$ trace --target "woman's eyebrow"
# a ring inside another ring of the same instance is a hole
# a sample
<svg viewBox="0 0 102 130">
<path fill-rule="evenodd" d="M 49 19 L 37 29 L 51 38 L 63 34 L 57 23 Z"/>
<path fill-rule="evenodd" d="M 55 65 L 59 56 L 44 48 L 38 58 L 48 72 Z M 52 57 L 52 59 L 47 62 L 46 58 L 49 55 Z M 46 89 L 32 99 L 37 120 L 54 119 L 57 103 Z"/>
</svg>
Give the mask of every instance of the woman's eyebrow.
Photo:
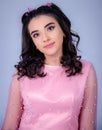
<svg viewBox="0 0 102 130">
<path fill-rule="evenodd" d="M 50 25 L 55 24 L 54 22 L 51 22 L 46 25 L 43 27 L 45 28 Z"/>
<path fill-rule="evenodd" d="M 45 28 L 49 26 L 49 25 L 56 24 L 53 22 L 51 22 L 47 24 L 43 27 Z M 38 30 L 35 30 L 31 32 L 31 35 L 36 32 L 38 32 Z"/>
<path fill-rule="evenodd" d="M 36 32 L 38 32 L 38 30 L 35 30 L 31 32 L 31 35 Z"/>
</svg>

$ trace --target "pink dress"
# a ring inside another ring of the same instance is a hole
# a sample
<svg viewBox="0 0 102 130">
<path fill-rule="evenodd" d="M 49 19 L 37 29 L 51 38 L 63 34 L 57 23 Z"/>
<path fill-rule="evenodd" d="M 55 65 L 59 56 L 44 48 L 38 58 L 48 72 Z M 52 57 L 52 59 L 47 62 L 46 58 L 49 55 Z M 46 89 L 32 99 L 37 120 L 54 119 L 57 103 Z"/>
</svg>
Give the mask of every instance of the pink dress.
<svg viewBox="0 0 102 130">
<path fill-rule="evenodd" d="M 78 74 L 75 76 L 67 77 L 64 68 L 60 66 L 53 66 L 45 65 L 44 72 L 47 72 L 47 76 L 43 78 L 36 78 L 30 79 L 26 76 L 22 78 L 20 83 L 21 85 L 21 94 L 23 99 L 24 109 L 19 128 L 19 130 L 78 130 L 78 117 L 80 112 L 85 86 L 89 70 L 90 70 L 91 64 L 90 62 L 82 61 L 83 66 L 82 73 L 83 74 Z"/>
</svg>

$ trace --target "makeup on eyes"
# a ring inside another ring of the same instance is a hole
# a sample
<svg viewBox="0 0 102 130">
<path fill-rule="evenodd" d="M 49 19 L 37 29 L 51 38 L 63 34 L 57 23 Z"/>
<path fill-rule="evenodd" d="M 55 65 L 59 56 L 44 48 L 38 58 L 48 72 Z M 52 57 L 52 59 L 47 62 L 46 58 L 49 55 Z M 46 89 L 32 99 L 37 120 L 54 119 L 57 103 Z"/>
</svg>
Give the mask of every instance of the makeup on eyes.
<svg viewBox="0 0 102 130">
<path fill-rule="evenodd" d="M 55 28 L 55 23 L 53 22 L 51 22 L 47 24 L 43 27 L 46 28 L 47 28 L 48 31 L 50 28 L 50 30 Z M 38 35 L 39 30 L 35 30 L 30 33 L 32 35 L 37 34 Z"/>
</svg>

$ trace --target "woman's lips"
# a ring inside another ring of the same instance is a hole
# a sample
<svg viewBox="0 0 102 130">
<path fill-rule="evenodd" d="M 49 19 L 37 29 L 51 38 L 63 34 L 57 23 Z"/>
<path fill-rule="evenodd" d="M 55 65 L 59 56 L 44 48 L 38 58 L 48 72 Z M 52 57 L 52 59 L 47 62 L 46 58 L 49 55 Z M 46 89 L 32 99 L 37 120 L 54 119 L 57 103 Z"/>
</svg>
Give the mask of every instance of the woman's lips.
<svg viewBox="0 0 102 130">
<path fill-rule="evenodd" d="M 49 48 L 53 47 L 54 42 L 52 43 L 50 43 L 43 47 L 45 48 Z"/>
</svg>

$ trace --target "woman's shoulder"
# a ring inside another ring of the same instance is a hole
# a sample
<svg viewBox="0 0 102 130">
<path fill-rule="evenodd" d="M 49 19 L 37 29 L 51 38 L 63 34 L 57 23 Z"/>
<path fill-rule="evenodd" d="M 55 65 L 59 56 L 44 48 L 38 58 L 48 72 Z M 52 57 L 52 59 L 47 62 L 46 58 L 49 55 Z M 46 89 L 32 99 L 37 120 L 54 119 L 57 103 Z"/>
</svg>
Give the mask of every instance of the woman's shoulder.
<svg viewBox="0 0 102 130">
<path fill-rule="evenodd" d="M 91 61 L 84 59 L 82 59 L 80 60 L 82 64 L 86 64 L 91 65 L 93 63 Z"/>
<path fill-rule="evenodd" d="M 81 59 L 82 66 L 82 70 L 83 72 L 87 72 L 88 73 L 89 72 L 91 68 L 95 68 L 93 67 L 93 63 L 90 61 L 83 59 Z"/>
<path fill-rule="evenodd" d="M 93 63 L 92 62 L 85 59 L 81 59 L 80 61 L 81 61 L 83 67 L 89 67 L 93 66 Z"/>
</svg>

